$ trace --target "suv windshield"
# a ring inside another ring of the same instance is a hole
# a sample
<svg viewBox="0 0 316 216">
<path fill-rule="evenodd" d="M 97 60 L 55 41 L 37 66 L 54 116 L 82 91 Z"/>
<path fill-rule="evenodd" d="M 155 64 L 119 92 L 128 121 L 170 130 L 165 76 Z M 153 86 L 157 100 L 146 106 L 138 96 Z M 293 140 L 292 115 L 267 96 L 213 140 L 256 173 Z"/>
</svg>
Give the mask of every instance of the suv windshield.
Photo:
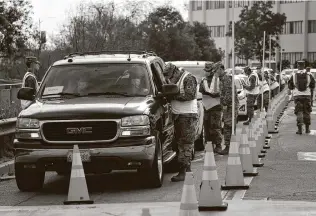
<svg viewBox="0 0 316 216">
<path fill-rule="evenodd" d="M 39 91 L 39 94 L 41 98 L 51 97 L 64 95 L 75 96 L 100 95 L 110 95 L 133 96 L 147 96 L 150 92 L 150 86 L 148 76 L 148 72 L 145 64 L 128 63 L 124 64 L 120 63 L 109 63 L 103 64 L 87 64 L 67 65 L 53 66 L 48 72 Z"/>
</svg>

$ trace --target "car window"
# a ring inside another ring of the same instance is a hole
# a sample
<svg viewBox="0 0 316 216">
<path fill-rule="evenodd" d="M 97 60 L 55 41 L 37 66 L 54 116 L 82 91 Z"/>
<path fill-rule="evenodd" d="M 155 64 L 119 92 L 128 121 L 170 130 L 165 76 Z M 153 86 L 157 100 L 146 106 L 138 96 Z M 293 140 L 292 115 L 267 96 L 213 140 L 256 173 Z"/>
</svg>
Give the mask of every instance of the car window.
<svg viewBox="0 0 316 216">
<path fill-rule="evenodd" d="M 157 71 L 160 79 L 162 82 L 162 84 L 166 84 L 166 81 L 164 76 L 163 75 L 163 69 L 161 65 L 157 62 L 154 63 L 154 64 Z"/>
<path fill-rule="evenodd" d="M 118 93 L 127 93 L 130 95 L 141 95 L 146 96 L 151 92 L 147 68 L 145 64 L 133 63 L 120 64 L 114 63 L 107 63 L 105 64 L 87 64 L 67 65 L 53 66 L 48 72 L 39 91 L 39 96 L 44 96 L 50 94 L 68 93 L 70 94 L 85 95 L 97 93 L 111 92 Z"/>
</svg>

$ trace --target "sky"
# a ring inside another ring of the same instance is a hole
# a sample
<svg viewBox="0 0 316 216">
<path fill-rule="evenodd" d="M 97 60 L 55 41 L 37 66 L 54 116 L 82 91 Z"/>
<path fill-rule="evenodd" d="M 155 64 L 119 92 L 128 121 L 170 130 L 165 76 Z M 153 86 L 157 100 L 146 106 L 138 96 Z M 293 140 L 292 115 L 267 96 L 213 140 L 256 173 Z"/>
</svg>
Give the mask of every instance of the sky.
<svg viewBox="0 0 316 216">
<path fill-rule="evenodd" d="M 105 0 L 29 0 L 33 6 L 33 13 L 32 17 L 33 17 L 34 24 L 40 26 L 40 29 L 47 32 L 48 39 L 49 41 L 49 37 L 58 34 L 60 28 L 62 24 L 66 22 L 69 15 L 72 12 L 76 9 L 76 6 L 82 2 L 108 2 Z M 169 0 L 174 7 L 179 9 L 184 19 L 187 19 L 187 12 L 183 8 L 184 3 L 188 0 Z M 166 3 L 168 0 L 155 0 L 157 5 Z M 116 3 L 124 2 L 124 0 L 115 0 Z"/>
</svg>

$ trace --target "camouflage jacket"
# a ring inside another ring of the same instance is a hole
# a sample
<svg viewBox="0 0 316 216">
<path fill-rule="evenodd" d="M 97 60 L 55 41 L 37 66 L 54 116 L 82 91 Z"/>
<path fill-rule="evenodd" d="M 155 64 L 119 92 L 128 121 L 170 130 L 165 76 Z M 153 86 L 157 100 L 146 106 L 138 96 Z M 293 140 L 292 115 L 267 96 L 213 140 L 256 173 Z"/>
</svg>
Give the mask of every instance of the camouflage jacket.
<svg viewBox="0 0 316 216">
<path fill-rule="evenodd" d="M 209 93 L 205 91 L 203 83 L 204 80 L 207 80 L 208 85 L 210 86 L 214 76 L 213 74 L 209 76 L 202 79 L 202 80 L 199 87 L 199 92 L 203 94 L 204 95 L 208 95 L 214 98 L 216 98 L 220 97 L 220 94 L 218 93 Z"/>
<path fill-rule="evenodd" d="M 184 95 L 179 95 L 172 98 L 173 100 L 184 101 L 188 101 L 193 100 L 197 98 L 197 81 L 195 77 L 191 74 L 188 74 L 183 81 L 184 89 Z"/>
<path fill-rule="evenodd" d="M 256 77 L 254 75 L 250 75 L 249 80 L 249 84 L 251 85 L 247 86 L 248 85 L 244 86 L 245 89 L 249 91 L 253 90 L 256 86 Z"/>
<path fill-rule="evenodd" d="M 221 77 L 220 78 L 220 97 L 221 105 L 231 107 L 232 103 L 232 76 L 227 74 L 226 74 Z M 237 90 L 235 85 L 235 109 L 238 110 L 238 108 L 239 104 Z"/>
</svg>

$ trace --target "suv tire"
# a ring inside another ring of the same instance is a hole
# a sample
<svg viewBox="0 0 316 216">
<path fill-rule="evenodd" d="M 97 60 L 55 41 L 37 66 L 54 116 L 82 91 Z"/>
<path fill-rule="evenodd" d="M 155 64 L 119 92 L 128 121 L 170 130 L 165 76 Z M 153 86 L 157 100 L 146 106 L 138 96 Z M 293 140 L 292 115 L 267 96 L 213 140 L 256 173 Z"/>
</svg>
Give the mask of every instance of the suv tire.
<svg viewBox="0 0 316 216">
<path fill-rule="evenodd" d="M 44 181 L 45 177 L 45 171 L 37 168 L 34 169 L 24 168 L 23 165 L 19 165 L 15 164 L 15 177 L 17 185 L 20 191 L 27 192 L 37 191 L 43 188 Z"/>
<path fill-rule="evenodd" d="M 203 127 L 200 137 L 196 140 L 194 146 L 195 146 L 195 150 L 199 151 L 203 151 L 205 148 L 206 139 L 205 138 L 205 132 L 204 127 Z"/>
<path fill-rule="evenodd" d="M 164 174 L 163 160 L 162 143 L 161 145 L 160 132 L 156 130 L 156 134 L 155 136 L 156 140 L 156 144 L 154 160 L 151 168 L 141 169 L 139 169 L 142 178 L 144 183 L 149 187 L 154 188 L 158 188 L 162 186 Z"/>
</svg>

